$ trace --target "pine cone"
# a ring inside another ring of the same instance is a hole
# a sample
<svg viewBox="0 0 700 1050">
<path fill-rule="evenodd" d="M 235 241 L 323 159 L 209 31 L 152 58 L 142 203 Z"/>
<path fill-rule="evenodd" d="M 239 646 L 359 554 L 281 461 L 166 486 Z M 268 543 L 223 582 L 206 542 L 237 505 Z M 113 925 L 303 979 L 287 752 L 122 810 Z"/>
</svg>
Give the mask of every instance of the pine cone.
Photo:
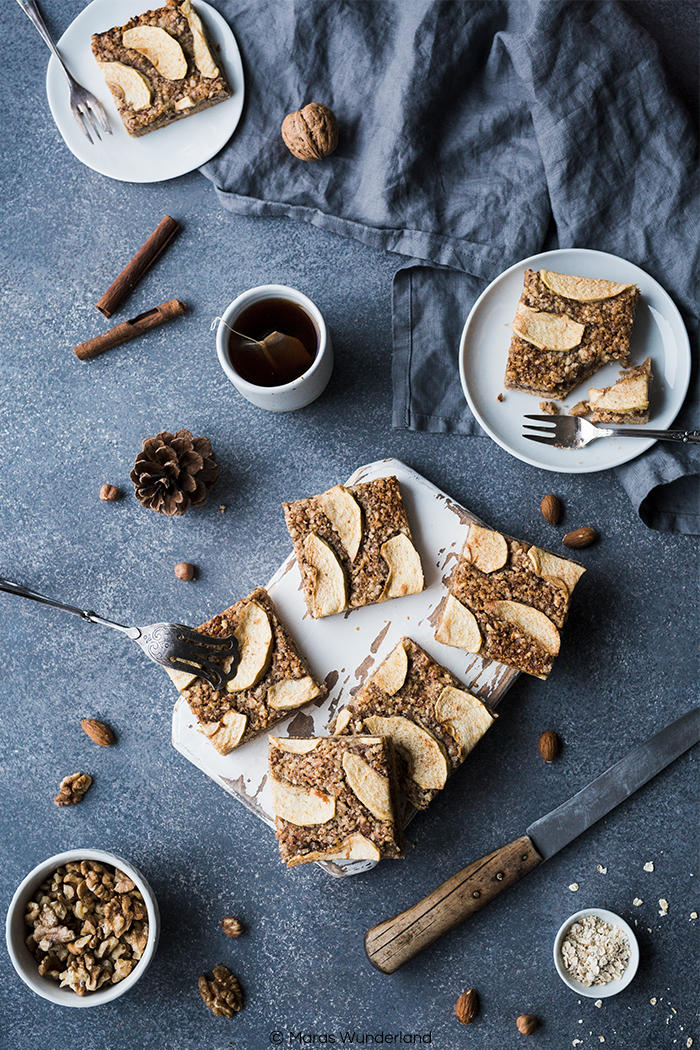
<svg viewBox="0 0 700 1050">
<path fill-rule="evenodd" d="M 154 437 L 145 439 L 130 476 L 135 488 L 135 495 L 143 506 L 170 516 L 182 516 L 190 506 L 199 506 L 206 503 L 211 488 L 219 476 L 214 452 L 208 439 L 204 437 L 194 438 L 191 432 L 183 428 L 176 433 L 162 432 Z"/>
</svg>

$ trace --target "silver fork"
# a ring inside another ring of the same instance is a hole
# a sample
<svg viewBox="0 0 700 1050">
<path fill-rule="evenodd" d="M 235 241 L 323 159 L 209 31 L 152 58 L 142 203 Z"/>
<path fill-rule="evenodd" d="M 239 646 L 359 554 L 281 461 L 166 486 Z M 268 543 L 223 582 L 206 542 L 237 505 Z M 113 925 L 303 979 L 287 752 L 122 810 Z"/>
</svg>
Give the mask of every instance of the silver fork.
<svg viewBox="0 0 700 1050">
<path fill-rule="evenodd" d="M 99 126 L 105 133 L 112 134 L 112 132 L 107 115 L 100 101 L 90 92 L 77 82 L 65 66 L 57 49 L 47 29 L 34 0 L 17 0 L 17 1 L 55 57 L 68 82 L 70 90 L 70 105 L 72 113 L 91 144 L 94 144 L 90 133 L 91 129 L 100 140 Z"/>
<path fill-rule="evenodd" d="M 22 586 L 8 579 L 0 578 L 0 590 L 34 600 L 75 614 L 86 621 L 111 627 L 122 632 L 137 643 L 151 660 L 169 669 L 195 674 L 210 683 L 213 688 L 218 690 L 224 687 L 225 682 L 233 676 L 240 661 L 240 653 L 237 640 L 234 636 L 214 637 L 201 634 L 193 629 L 179 624 L 165 623 L 152 624 L 142 628 L 125 626 L 104 618 L 89 610 L 85 610 L 54 600 Z M 225 672 L 222 665 L 211 661 L 211 656 L 231 662 Z"/>
<path fill-rule="evenodd" d="M 582 448 L 595 439 L 603 437 L 631 437 L 692 443 L 700 443 L 700 431 L 668 430 L 655 430 L 644 427 L 622 426 L 597 426 L 582 417 L 541 415 L 526 415 L 524 419 L 548 424 L 545 426 L 534 426 L 526 421 L 523 425 L 527 429 L 539 434 L 524 433 L 523 437 L 536 442 L 560 448 L 575 449 Z"/>
</svg>

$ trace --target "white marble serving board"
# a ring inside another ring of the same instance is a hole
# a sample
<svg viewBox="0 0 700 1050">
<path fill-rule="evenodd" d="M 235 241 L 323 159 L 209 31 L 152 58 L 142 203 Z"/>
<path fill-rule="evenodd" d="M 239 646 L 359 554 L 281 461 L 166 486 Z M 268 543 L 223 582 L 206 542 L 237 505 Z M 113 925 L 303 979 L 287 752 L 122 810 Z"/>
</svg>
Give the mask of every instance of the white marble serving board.
<svg viewBox="0 0 700 1050">
<path fill-rule="evenodd" d="M 339 708 L 345 704 L 402 637 L 409 636 L 493 710 L 518 676 L 518 672 L 501 664 L 441 644 L 433 638 L 440 607 L 446 595 L 446 583 L 463 545 L 469 523 L 478 518 L 397 459 L 383 459 L 358 468 L 345 484 L 353 484 L 392 475 L 398 478 L 415 546 L 421 555 L 426 584 L 424 592 L 315 620 L 309 615 L 304 601 L 300 574 L 292 551 L 266 586 L 279 612 L 319 680 L 325 680 L 329 692 L 324 701 L 310 704 L 271 730 L 277 736 L 328 735 L 327 726 Z M 174 705 L 172 743 L 180 753 L 273 828 L 274 824 L 267 778 L 267 737 L 266 733 L 225 756 L 218 753 L 205 736 L 197 731 L 195 719 L 183 697 Z M 332 875 L 343 876 L 368 870 L 376 863 L 371 861 L 319 862 Z"/>
</svg>

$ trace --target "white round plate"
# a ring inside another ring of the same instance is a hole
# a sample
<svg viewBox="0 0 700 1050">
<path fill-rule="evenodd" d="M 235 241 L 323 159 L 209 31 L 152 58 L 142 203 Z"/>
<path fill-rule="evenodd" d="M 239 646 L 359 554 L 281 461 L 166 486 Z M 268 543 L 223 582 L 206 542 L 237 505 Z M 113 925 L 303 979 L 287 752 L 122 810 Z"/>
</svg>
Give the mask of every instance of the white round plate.
<svg viewBox="0 0 700 1050">
<path fill-rule="evenodd" d="M 213 157 L 228 142 L 240 119 L 244 98 L 243 68 L 240 53 L 231 29 L 219 13 L 202 0 L 194 0 L 193 5 L 202 16 L 212 49 L 233 91 L 231 98 L 171 125 L 137 138 L 127 135 L 112 96 L 99 70 L 91 50 L 91 36 L 127 22 L 149 6 L 144 0 L 93 0 L 70 25 L 58 42 L 58 49 L 74 77 L 103 103 L 113 131 L 112 135 L 101 133 L 103 140 L 90 143 L 70 110 L 68 85 L 55 58 L 51 57 L 47 72 L 47 94 L 50 108 L 58 129 L 71 152 L 82 162 L 97 172 L 119 181 L 139 183 L 158 182 L 188 173 Z"/>
<path fill-rule="evenodd" d="M 651 356 L 653 377 L 650 393 L 650 428 L 669 429 L 683 402 L 690 379 L 690 348 L 687 332 L 675 304 L 656 280 L 632 263 L 605 252 L 574 248 L 550 251 L 527 258 L 506 270 L 484 290 L 469 314 L 461 338 L 459 355 L 460 377 L 464 393 L 475 418 L 494 441 L 517 458 L 536 467 L 563 473 L 585 473 L 608 469 L 634 459 L 654 443 L 654 439 L 615 438 L 599 439 L 580 450 L 559 449 L 527 440 L 522 434 L 525 414 L 540 414 L 539 401 L 545 398 L 506 389 L 503 382 L 511 336 L 511 325 L 521 295 L 525 270 L 543 268 L 584 277 L 595 277 L 638 285 L 641 294 L 631 339 L 631 364 L 639 364 Z M 620 363 L 612 362 L 595 374 L 595 387 L 610 386 L 619 379 Z M 563 400 L 562 414 L 588 394 L 586 383 Z"/>
</svg>

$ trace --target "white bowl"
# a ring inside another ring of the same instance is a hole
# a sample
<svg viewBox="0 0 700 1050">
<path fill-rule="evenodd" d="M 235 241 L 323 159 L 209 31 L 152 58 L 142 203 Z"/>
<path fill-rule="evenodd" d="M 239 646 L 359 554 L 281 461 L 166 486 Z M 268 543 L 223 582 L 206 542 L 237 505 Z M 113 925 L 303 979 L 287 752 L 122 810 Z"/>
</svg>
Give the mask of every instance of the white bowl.
<svg viewBox="0 0 700 1050">
<path fill-rule="evenodd" d="M 274 412 L 288 412 L 303 408 L 318 398 L 329 382 L 333 368 L 333 350 L 331 338 L 322 314 L 318 308 L 307 296 L 295 289 L 281 285 L 265 285 L 248 290 L 237 297 L 227 308 L 218 324 L 216 340 L 218 358 L 224 372 L 242 396 L 257 407 Z M 233 326 L 240 313 L 253 303 L 262 299 L 287 299 L 302 307 L 313 321 L 319 335 L 319 342 L 316 356 L 307 371 L 291 382 L 275 387 L 258 386 L 247 381 L 233 368 L 228 352 L 228 325 Z"/>
<path fill-rule="evenodd" d="M 566 985 L 578 994 L 587 997 L 601 999 L 615 995 L 628 986 L 636 974 L 639 962 L 639 946 L 633 930 L 621 917 L 605 909 L 587 908 L 573 914 L 562 924 L 555 938 L 553 953 L 556 970 Z M 601 985 L 586 986 L 572 977 L 563 964 L 561 949 L 567 931 L 574 922 L 588 916 L 594 916 L 620 929 L 626 936 L 629 944 L 630 956 L 626 969 L 621 978 Z"/>
<path fill-rule="evenodd" d="M 94 849 L 78 849 L 55 855 L 35 867 L 25 878 L 16 891 L 9 906 L 6 923 L 6 943 L 13 966 L 22 980 L 38 995 L 56 1004 L 69 1007 L 86 1008 L 110 1002 L 126 993 L 145 973 L 155 953 L 160 931 L 160 916 L 154 893 L 144 876 L 124 858 L 116 854 Z M 69 861 L 92 860 L 118 868 L 132 880 L 142 895 L 147 909 L 149 930 L 147 945 L 142 957 L 129 975 L 117 984 L 104 985 L 96 991 L 80 996 L 69 988 L 62 988 L 51 978 L 39 975 L 37 962 L 24 942 L 29 932 L 24 921 L 26 906 L 40 885 L 61 866 Z"/>
</svg>

